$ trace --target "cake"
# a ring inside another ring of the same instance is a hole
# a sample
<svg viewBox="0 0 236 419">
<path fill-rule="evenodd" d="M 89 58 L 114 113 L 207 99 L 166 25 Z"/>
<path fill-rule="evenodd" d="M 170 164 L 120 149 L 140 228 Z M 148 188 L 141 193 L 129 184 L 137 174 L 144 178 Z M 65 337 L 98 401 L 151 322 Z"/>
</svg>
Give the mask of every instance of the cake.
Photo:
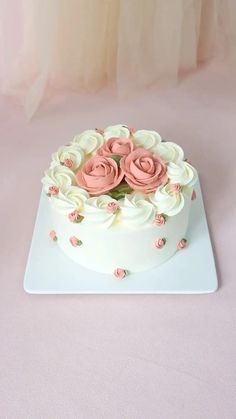
<svg viewBox="0 0 236 419">
<path fill-rule="evenodd" d="M 196 169 L 188 162 L 181 147 L 174 142 L 163 140 L 158 132 L 153 130 L 133 129 L 125 125 L 116 125 L 101 129 L 89 129 L 75 136 L 71 142 L 62 146 L 53 154 L 51 163 L 42 180 L 44 190 L 48 199 L 48 214 L 51 224 L 49 236 L 67 256 L 80 265 L 88 269 L 113 275 L 120 280 L 129 274 L 158 267 L 174 255 L 176 251 L 183 249 L 187 245 L 186 234 L 191 206 L 191 202 L 195 197 L 194 186 L 198 178 Z"/>
</svg>

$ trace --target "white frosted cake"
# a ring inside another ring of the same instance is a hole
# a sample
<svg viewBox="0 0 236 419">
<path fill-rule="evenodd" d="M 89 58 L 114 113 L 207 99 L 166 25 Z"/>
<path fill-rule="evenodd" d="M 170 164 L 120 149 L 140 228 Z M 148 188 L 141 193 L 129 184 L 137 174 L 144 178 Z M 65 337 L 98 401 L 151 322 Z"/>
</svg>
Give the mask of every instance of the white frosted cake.
<svg viewBox="0 0 236 419">
<path fill-rule="evenodd" d="M 158 132 L 151 130 L 136 130 L 124 125 L 115 125 L 103 129 L 87 130 L 75 136 L 71 143 L 60 147 L 52 156 L 52 161 L 42 180 L 49 204 L 48 215 L 51 220 L 52 229 L 49 233 L 50 238 L 56 242 L 63 252 L 77 263 L 91 270 L 115 275 L 117 279 L 122 279 L 128 274 L 153 268 L 165 262 L 179 250 L 184 248 L 187 242 L 185 238 L 191 205 L 191 200 L 195 198 L 194 185 L 197 180 L 197 172 L 186 160 L 182 148 L 173 142 L 163 140 Z"/>
</svg>

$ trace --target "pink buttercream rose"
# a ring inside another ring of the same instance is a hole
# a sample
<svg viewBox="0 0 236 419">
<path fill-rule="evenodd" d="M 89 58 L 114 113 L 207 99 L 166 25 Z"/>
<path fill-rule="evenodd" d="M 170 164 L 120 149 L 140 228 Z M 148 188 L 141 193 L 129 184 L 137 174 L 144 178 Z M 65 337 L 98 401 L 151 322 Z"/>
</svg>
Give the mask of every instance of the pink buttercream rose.
<svg viewBox="0 0 236 419">
<path fill-rule="evenodd" d="M 75 247 L 80 246 L 82 245 L 82 241 L 77 238 L 78 237 L 73 236 L 69 238 L 69 240 L 72 246 Z"/>
<path fill-rule="evenodd" d="M 115 138 L 115 137 L 107 140 L 97 151 L 97 155 L 104 156 L 110 156 L 114 155 L 124 157 L 122 156 L 127 156 L 129 153 L 133 151 L 135 147 L 131 140 L 126 138 Z"/>
<path fill-rule="evenodd" d="M 52 229 L 49 233 L 49 236 L 51 240 L 56 241 L 57 241 L 57 236 L 55 231 L 53 230 Z"/>
<path fill-rule="evenodd" d="M 124 175 L 122 171 L 115 161 L 111 158 L 99 156 L 94 156 L 86 162 L 81 170 L 76 174 L 76 178 L 77 184 L 81 187 L 85 189 L 92 195 L 96 196 L 109 191 L 113 189 L 120 184 L 122 180 Z"/>
<path fill-rule="evenodd" d="M 162 214 L 158 214 L 155 216 L 154 223 L 157 226 L 161 226 L 165 224 L 166 220 L 164 215 Z"/>
<path fill-rule="evenodd" d="M 158 248 L 159 249 L 163 248 L 164 247 L 166 243 L 166 239 L 164 238 L 159 238 L 161 239 L 157 239 L 154 243 L 154 247 Z"/>
<path fill-rule="evenodd" d="M 146 193 L 150 193 L 155 191 L 159 185 L 167 183 L 168 179 L 166 172 L 166 166 L 159 156 L 153 154 L 149 151 L 142 148 L 137 148 L 127 156 L 122 158 L 120 162 L 120 166 L 124 173 L 126 181 L 132 189 L 140 191 Z"/>
<path fill-rule="evenodd" d="M 177 247 L 178 250 L 181 250 L 185 248 L 187 244 L 187 240 L 185 239 L 181 239 L 178 244 Z"/>
</svg>

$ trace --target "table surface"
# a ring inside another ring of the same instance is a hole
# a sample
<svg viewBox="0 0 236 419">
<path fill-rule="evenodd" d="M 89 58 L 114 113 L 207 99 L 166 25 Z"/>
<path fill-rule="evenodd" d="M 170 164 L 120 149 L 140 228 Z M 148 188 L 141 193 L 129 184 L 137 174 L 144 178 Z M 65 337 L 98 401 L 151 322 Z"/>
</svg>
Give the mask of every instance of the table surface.
<svg viewBox="0 0 236 419">
<path fill-rule="evenodd" d="M 1 184 L 3 189 L 1 197 L 0 288 L 0 418 L 15 419 L 157 419 L 236 419 L 236 306 L 235 302 L 236 280 L 235 261 L 236 215 L 236 172 L 235 167 L 236 145 L 236 80 L 232 70 L 227 69 L 223 63 L 208 66 L 191 75 L 177 86 L 165 91 L 158 91 L 154 88 L 120 102 L 109 89 L 93 95 L 57 94 L 54 99 L 45 104 L 31 122 L 26 121 L 21 108 L 11 102 L 2 99 L 0 116 Z M 50 154 L 60 145 L 71 139 L 76 132 L 91 127 L 100 127 L 120 122 L 136 127 L 157 129 L 164 138 L 171 139 L 182 145 L 192 162 L 199 170 L 217 266 L 220 289 L 216 293 L 207 295 L 29 295 L 23 291 L 23 279 L 41 187 L 42 170 L 48 166 Z"/>
</svg>

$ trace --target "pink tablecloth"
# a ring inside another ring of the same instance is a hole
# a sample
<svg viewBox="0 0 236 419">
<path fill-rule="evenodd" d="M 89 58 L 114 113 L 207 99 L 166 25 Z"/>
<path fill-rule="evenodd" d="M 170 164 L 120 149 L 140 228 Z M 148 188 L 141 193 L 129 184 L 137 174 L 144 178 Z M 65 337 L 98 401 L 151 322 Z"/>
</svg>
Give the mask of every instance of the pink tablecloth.
<svg viewBox="0 0 236 419">
<path fill-rule="evenodd" d="M 26 122 L 21 110 L 8 103 L 1 107 L 1 221 L 0 338 L 0 418 L 15 419 L 106 419 L 211 419 L 236 419 L 236 353 L 235 302 L 236 284 L 235 265 L 236 213 L 236 80 L 232 73 L 222 66 L 211 66 L 190 77 L 174 89 L 157 94 L 154 89 L 120 103 L 109 91 L 93 96 L 70 96 L 69 101 L 59 95 L 54 103 L 46 105 L 30 123 Z M 49 156 L 59 145 L 70 140 L 75 133 L 88 127 L 104 126 L 120 122 L 133 126 L 157 129 L 166 138 L 175 140 L 185 148 L 187 154 L 199 170 L 202 183 L 211 234 L 215 251 L 220 287 L 216 294 L 193 296 L 158 296 L 154 295 L 136 296 L 39 296 L 27 295 L 23 290 L 23 278 L 41 186 L 40 179 L 49 162 Z"/>
</svg>

